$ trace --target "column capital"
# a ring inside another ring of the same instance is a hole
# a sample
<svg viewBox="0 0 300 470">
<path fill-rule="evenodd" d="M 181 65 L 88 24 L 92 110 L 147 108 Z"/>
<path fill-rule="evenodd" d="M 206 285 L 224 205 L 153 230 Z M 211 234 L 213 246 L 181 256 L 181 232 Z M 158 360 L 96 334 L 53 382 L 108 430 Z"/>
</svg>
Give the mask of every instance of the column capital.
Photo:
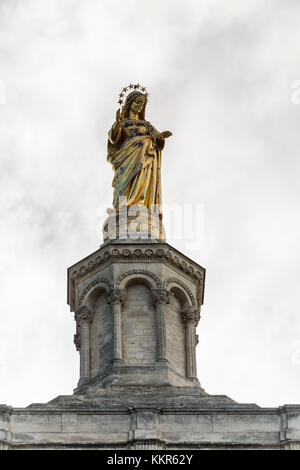
<svg viewBox="0 0 300 470">
<path fill-rule="evenodd" d="M 152 298 L 154 305 L 160 304 L 161 305 L 165 305 L 170 303 L 170 292 L 164 289 L 160 288 L 152 288 L 151 291 Z"/>
<path fill-rule="evenodd" d="M 87 306 L 83 305 L 76 310 L 75 315 L 75 319 L 79 326 L 92 323 L 93 317 L 93 313 Z"/>
<path fill-rule="evenodd" d="M 197 326 L 198 323 L 200 319 L 200 308 L 199 310 L 190 306 L 186 306 L 182 311 L 182 320 L 184 325 L 186 326 L 190 324 Z"/>
<path fill-rule="evenodd" d="M 106 295 L 106 300 L 108 304 L 114 304 L 121 305 L 125 302 L 127 298 L 126 289 L 114 288 L 115 289 L 111 289 Z"/>
</svg>

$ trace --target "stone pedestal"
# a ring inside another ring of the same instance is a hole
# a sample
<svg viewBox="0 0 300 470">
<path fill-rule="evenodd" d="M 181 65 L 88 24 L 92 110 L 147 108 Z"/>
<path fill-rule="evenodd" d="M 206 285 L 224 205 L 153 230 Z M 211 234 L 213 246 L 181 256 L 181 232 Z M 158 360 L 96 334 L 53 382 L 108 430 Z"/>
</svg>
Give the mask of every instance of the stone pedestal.
<svg viewBox="0 0 300 470">
<path fill-rule="evenodd" d="M 103 225 L 103 237 L 104 243 L 116 240 L 120 242 L 135 242 L 137 241 L 152 242 L 158 241 L 159 242 L 165 241 L 165 230 L 162 221 L 162 216 L 154 205 L 152 212 L 144 206 L 139 204 L 137 204 L 129 207 L 123 206 L 118 210 L 110 210 L 108 218 L 105 221 Z"/>
</svg>

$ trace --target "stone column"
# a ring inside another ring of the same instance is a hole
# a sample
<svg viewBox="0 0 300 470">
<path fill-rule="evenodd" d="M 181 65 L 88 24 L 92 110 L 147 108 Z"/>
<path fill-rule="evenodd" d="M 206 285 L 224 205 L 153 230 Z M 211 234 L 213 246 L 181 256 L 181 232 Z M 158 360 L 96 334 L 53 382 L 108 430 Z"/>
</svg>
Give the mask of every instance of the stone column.
<svg viewBox="0 0 300 470">
<path fill-rule="evenodd" d="M 107 303 L 112 304 L 113 314 L 113 362 L 116 364 L 122 362 L 122 320 L 121 314 L 122 306 L 126 299 L 126 290 L 124 289 L 115 288 L 110 291 L 107 295 Z"/>
<path fill-rule="evenodd" d="M 90 325 L 92 322 L 93 316 L 93 312 L 86 306 L 82 306 L 76 311 L 75 315 L 75 319 L 80 333 L 74 336 L 76 346 L 80 351 L 80 378 L 78 386 L 82 385 L 88 381 L 90 377 Z"/>
<path fill-rule="evenodd" d="M 152 296 L 153 302 L 155 306 L 156 312 L 156 352 L 156 362 L 161 363 L 168 363 L 166 355 L 166 333 L 165 310 L 166 306 L 170 301 L 170 296 L 169 292 L 163 289 L 152 289 Z"/>
<path fill-rule="evenodd" d="M 196 358 L 196 327 L 198 323 L 200 316 L 199 312 L 195 309 L 189 306 L 184 309 L 182 313 L 183 317 L 183 323 L 185 326 L 186 350 L 187 366 L 187 377 L 194 381 L 198 381 L 197 377 Z"/>
</svg>

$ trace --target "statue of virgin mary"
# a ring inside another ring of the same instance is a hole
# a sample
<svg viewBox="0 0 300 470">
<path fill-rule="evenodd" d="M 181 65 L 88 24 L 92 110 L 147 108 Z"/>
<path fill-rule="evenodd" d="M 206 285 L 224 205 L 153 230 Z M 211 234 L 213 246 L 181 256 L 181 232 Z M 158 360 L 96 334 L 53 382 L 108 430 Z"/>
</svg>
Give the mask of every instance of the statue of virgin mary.
<svg viewBox="0 0 300 470">
<path fill-rule="evenodd" d="M 136 89 L 127 95 L 123 109 L 116 112 L 116 120 L 108 134 L 108 160 L 112 165 L 114 172 L 114 176 L 112 185 L 114 188 L 113 201 L 113 205 L 116 210 L 120 208 L 120 201 L 125 201 L 126 206 L 141 204 L 151 210 L 154 204 L 160 215 L 162 202 L 161 191 L 161 153 L 165 144 L 165 139 L 172 135 L 170 131 L 160 132 L 149 122 L 145 120 L 145 110 L 147 102 L 147 95 Z"/>
</svg>

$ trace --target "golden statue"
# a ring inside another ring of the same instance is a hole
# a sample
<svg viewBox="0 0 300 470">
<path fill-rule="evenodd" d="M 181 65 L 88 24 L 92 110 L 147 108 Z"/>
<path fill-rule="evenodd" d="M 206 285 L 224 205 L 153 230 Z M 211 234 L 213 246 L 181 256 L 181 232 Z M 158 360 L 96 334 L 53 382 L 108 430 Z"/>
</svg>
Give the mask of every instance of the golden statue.
<svg viewBox="0 0 300 470">
<path fill-rule="evenodd" d="M 119 96 L 119 103 L 122 104 L 127 91 L 133 90 L 127 96 L 123 107 L 117 111 L 115 121 L 108 135 L 108 160 L 112 165 L 115 172 L 112 185 L 114 188 L 113 205 L 116 210 L 120 207 L 119 198 L 123 197 L 126 202 L 126 206 L 141 204 L 149 209 L 155 204 L 160 215 L 162 202 L 161 191 L 161 152 L 164 147 L 165 139 L 172 135 L 170 131 L 158 132 L 152 124 L 145 120 L 145 109 L 148 99 L 148 94 L 145 87 L 131 84 L 123 89 Z"/>
</svg>

